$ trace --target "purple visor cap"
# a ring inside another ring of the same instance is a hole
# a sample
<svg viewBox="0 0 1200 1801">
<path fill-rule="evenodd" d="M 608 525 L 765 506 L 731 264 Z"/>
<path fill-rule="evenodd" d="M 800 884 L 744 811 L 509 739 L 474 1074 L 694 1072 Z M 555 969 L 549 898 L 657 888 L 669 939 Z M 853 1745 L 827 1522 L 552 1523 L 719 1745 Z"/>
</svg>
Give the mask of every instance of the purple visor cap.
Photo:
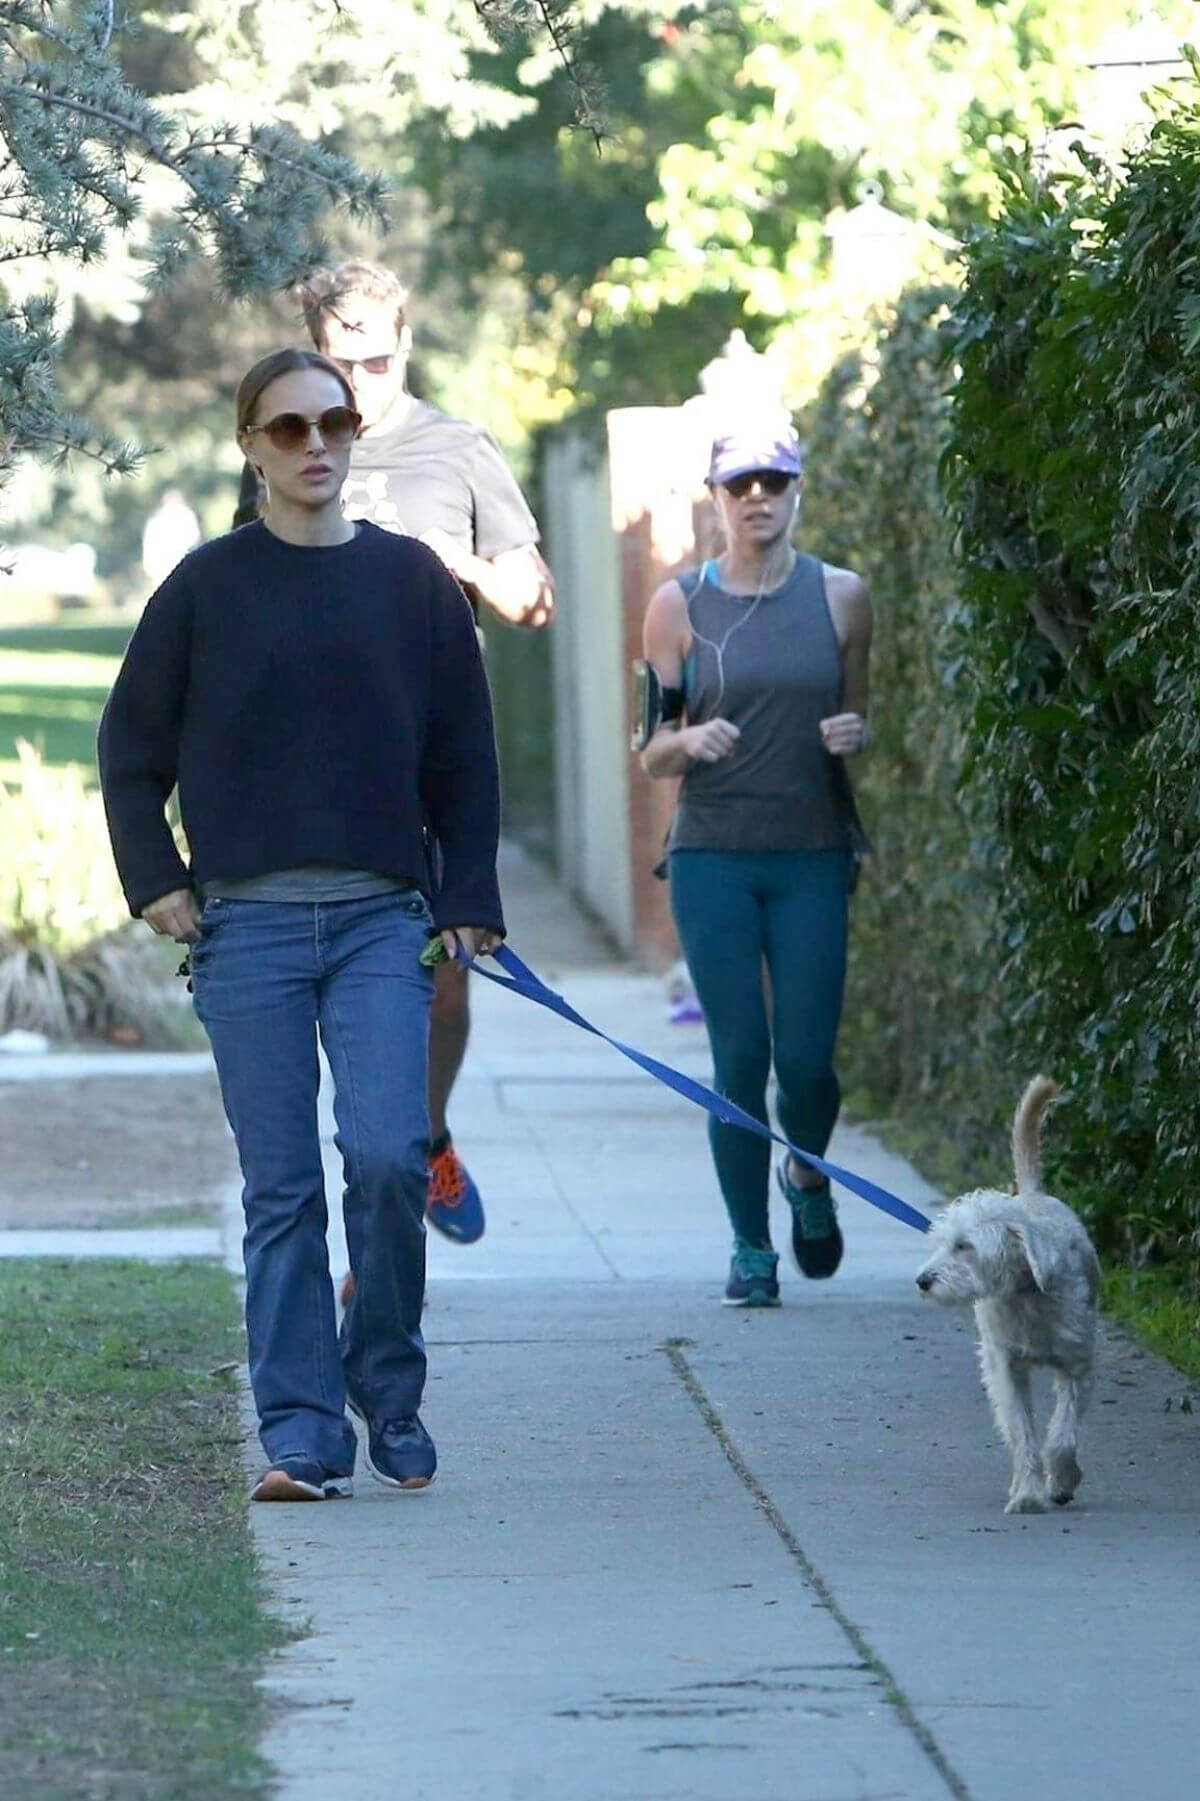
<svg viewBox="0 0 1200 1801">
<path fill-rule="evenodd" d="M 803 471 L 798 437 L 790 427 L 769 426 L 764 430 L 738 430 L 716 438 L 713 443 L 707 480 L 710 484 L 720 485 L 741 475 L 761 470 L 775 470 L 797 478 Z"/>
</svg>

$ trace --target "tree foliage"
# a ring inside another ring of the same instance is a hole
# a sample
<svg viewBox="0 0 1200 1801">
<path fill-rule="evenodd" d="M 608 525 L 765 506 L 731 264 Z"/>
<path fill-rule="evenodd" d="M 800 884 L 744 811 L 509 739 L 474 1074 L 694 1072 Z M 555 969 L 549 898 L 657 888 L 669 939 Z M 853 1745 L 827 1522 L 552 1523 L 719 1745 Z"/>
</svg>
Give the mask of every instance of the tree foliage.
<svg viewBox="0 0 1200 1801">
<path fill-rule="evenodd" d="M 414 172 L 439 217 L 433 266 L 471 277 L 485 299 L 499 281 L 517 283 L 525 301 L 519 340 L 528 365 L 527 404 L 543 418 L 574 406 L 676 402 L 694 392 L 696 373 L 738 325 L 759 349 L 774 341 L 788 362 L 797 397 L 814 392 L 845 336 L 824 330 L 825 316 L 839 304 L 828 280 L 827 218 L 873 185 L 901 215 L 961 236 L 999 204 L 994 160 L 1069 116 L 1089 47 L 1129 11 L 1123 0 L 960 0 L 898 5 L 876 0 L 739 0 L 734 6 L 598 5 L 584 1 L 579 10 L 583 51 L 605 78 L 609 135 L 600 159 L 571 127 L 571 86 L 551 61 L 500 54 L 475 66 L 528 101 L 514 118 L 463 137 L 443 128 L 435 109 L 413 126 Z"/>
<path fill-rule="evenodd" d="M 778 354 L 796 400 L 809 395 L 862 325 L 829 280 L 826 215 L 853 203 L 869 180 L 904 214 L 961 233 L 995 203 L 994 154 L 1064 115 L 1087 47 L 1129 10 L 1125 0 L 939 0 L 937 6 L 866 0 L 688 5 L 672 0 L 395 0 L 384 8 L 368 0 L 132 0 L 102 53 L 106 0 L 24 0 L 10 12 L 85 34 L 71 80 L 118 79 L 172 132 L 204 144 L 225 128 L 249 144 L 264 119 L 315 155 L 382 171 L 393 196 L 388 230 L 335 209 L 330 225 L 333 253 L 381 255 L 414 282 L 418 361 L 442 403 L 472 411 L 514 451 L 531 430 L 581 408 L 682 400 L 735 325 Z M 300 330 L 296 310 L 279 298 L 283 267 L 263 268 L 254 310 L 230 306 L 210 247 L 163 299 L 142 258 L 151 219 L 187 194 L 134 143 L 128 154 L 137 218 L 105 230 L 101 256 L 80 269 L 56 259 L 57 309 L 39 320 L 49 342 L 27 339 L 40 379 L 51 381 L 55 333 L 67 330 L 60 411 L 111 417 L 119 441 L 135 437 L 156 450 L 142 487 L 104 485 L 76 467 L 70 478 L 24 472 L 12 508 L 54 522 L 53 536 L 98 538 L 106 567 L 129 566 L 151 485 L 184 485 L 212 530 L 224 522 L 232 462 L 223 392 L 247 357 Z M 310 258 L 316 234 L 286 229 L 286 208 L 275 219 L 289 261 Z M 269 195 L 274 175 L 249 163 L 248 190 Z M 14 273 L 8 285 L 13 307 L 41 291 Z M 138 377 L 139 356 L 161 371 L 152 387 Z M 121 145 L 98 143 L 89 154 L 120 157 Z M 589 128 L 603 113 L 602 155 Z"/>
<path fill-rule="evenodd" d="M 112 241 L 139 230 L 138 250 L 150 285 L 167 281 L 187 260 L 209 258 L 231 297 L 282 283 L 302 273 L 316 252 L 320 222 L 331 201 L 378 218 L 384 190 L 379 177 L 362 174 L 346 156 L 304 137 L 284 120 L 233 123 L 219 113 L 188 119 L 147 98 L 124 77 L 113 1 L 2 0 L 0 4 L 0 209 L 5 224 L 0 260 L 6 267 L 7 300 L 0 318 L 0 423 L 9 458 L 24 451 L 90 451 L 112 470 L 127 470 L 134 460 L 129 445 L 103 430 L 99 435 L 61 406 L 54 375 L 56 307 L 52 292 L 37 290 L 48 261 L 89 267 L 102 262 Z"/>
<path fill-rule="evenodd" d="M 192 465 L 211 463 L 212 427 L 196 429 L 256 334 L 234 302 L 281 293 L 326 254 L 325 228 L 336 219 L 341 250 L 399 246 L 405 263 L 415 263 L 424 249 L 427 212 L 418 189 L 403 192 L 410 162 L 404 139 L 416 116 L 434 112 L 450 136 L 504 126 L 528 109 L 528 98 L 473 73 L 497 36 L 519 57 L 539 35 L 573 96 L 577 122 L 592 121 L 598 99 L 574 45 L 573 17 L 561 0 L 403 0 L 382 8 L 369 0 L 158 0 L 133 0 L 118 13 L 113 0 L 0 0 L 0 421 L 10 462 L 24 452 L 85 451 L 113 472 L 134 467 L 133 438 L 175 413 L 174 378 Z M 128 407 L 130 432 L 94 431 L 71 403 L 77 394 L 94 404 L 96 417 Z M 266 305 L 256 331 L 295 332 L 295 308 Z M 143 363 L 158 360 L 161 385 L 149 406 L 125 338 Z M 58 378 L 65 338 L 77 325 L 64 391 Z M 166 454 L 160 479 L 178 478 L 178 457 Z M 105 512 L 93 485 L 92 514 Z M 392 224 L 383 209 L 392 189 Z"/>
<path fill-rule="evenodd" d="M 1013 1016 L 1023 1074 L 1038 1064 L 1067 1082 L 1074 1098 L 1058 1129 L 1073 1192 L 1091 1195 L 1095 1222 L 1108 1241 L 1140 1253 L 1157 1244 L 1200 1260 L 1200 1159 L 1194 1093 L 1200 999 L 1200 632 L 1200 406 L 1193 372 L 1200 328 L 1200 112 L 1193 91 L 1156 126 L 1120 181 L 1088 158 L 1075 178 L 1043 186 L 1014 169 L 1003 219 L 973 244 L 950 335 L 958 370 L 948 474 L 963 556 L 962 596 L 954 618 L 955 695 L 966 729 L 965 777 L 991 841 L 1004 950 L 1000 987 Z"/>
</svg>

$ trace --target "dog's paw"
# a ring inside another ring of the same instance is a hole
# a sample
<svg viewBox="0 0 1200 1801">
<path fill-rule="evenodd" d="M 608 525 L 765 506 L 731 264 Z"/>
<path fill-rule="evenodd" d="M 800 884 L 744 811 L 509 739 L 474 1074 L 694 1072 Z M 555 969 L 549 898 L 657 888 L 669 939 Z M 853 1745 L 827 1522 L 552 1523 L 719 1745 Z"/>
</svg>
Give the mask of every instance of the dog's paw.
<svg viewBox="0 0 1200 1801">
<path fill-rule="evenodd" d="M 1067 1505 L 1073 1498 L 1082 1478 L 1082 1471 L 1074 1457 L 1069 1455 L 1060 1459 L 1052 1459 L 1047 1473 L 1050 1497 L 1056 1506 Z"/>
<path fill-rule="evenodd" d="M 1044 1513 L 1048 1510 L 1048 1500 L 1044 1490 L 1026 1489 L 1017 1492 L 1009 1500 L 1004 1511 L 1008 1514 Z"/>
</svg>

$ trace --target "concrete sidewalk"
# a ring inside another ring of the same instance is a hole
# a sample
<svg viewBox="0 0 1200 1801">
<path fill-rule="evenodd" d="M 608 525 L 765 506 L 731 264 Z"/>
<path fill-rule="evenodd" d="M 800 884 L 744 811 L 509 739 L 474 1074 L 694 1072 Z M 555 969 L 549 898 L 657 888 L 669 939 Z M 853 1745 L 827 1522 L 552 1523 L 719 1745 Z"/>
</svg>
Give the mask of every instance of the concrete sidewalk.
<svg viewBox="0 0 1200 1801">
<path fill-rule="evenodd" d="M 1149 1801 L 1193 1795 L 1200 1632 L 1200 1416 L 1165 1407 L 1186 1392 L 1184 1378 L 1120 1340 L 1105 1339 L 1093 1412 L 1084 1427 L 1082 1499 L 1063 1513 L 1008 1519 L 1002 1512 L 1008 1476 L 976 1376 L 971 1322 L 921 1305 L 913 1281 L 919 1238 L 850 1196 L 841 1201 L 848 1255 L 834 1282 L 812 1285 L 790 1272 L 780 1312 L 745 1314 L 719 1306 L 729 1249 L 700 1115 L 594 1039 L 480 981 L 471 1056 L 454 1104 L 456 1136 L 489 1204 L 489 1235 L 469 1250 L 431 1241 L 427 1418 L 442 1457 L 440 1481 L 421 1496 L 395 1496 L 362 1475 L 352 1505 L 250 1510 L 272 1590 L 309 1632 L 274 1662 L 268 1686 L 281 1703 L 267 1742 L 284 1800 L 547 1801 L 1072 1801 Z M 595 1022 L 706 1076 L 703 1031 L 667 1026 L 662 982 L 615 965 L 537 872 L 515 855 L 505 870 L 513 945 Z M 931 1191 L 864 1133 L 842 1129 L 830 1154 L 923 1206 Z"/>
</svg>

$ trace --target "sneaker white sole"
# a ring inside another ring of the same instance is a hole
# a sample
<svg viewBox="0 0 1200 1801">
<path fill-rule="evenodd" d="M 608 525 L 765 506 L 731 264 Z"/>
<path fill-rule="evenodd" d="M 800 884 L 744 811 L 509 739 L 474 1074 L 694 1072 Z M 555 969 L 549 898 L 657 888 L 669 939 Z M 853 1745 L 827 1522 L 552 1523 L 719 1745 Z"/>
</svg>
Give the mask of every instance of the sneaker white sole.
<svg viewBox="0 0 1200 1801">
<path fill-rule="evenodd" d="M 430 1486 L 436 1478 L 436 1471 L 430 1477 L 417 1477 L 402 1481 L 379 1470 L 370 1458 L 369 1441 L 363 1452 L 364 1460 L 372 1477 L 382 1485 L 404 1493 L 421 1493 Z M 365 1424 L 368 1424 L 367 1417 L 360 1407 L 347 1396 L 347 1409 Z"/>
<path fill-rule="evenodd" d="M 294 1478 L 284 1468 L 276 1468 L 266 1472 L 255 1485 L 250 1497 L 253 1502 L 310 1502 L 353 1497 L 353 1483 L 350 1477 L 329 1477 L 321 1487 Z"/>
<path fill-rule="evenodd" d="M 368 1470 L 372 1477 L 382 1485 L 399 1493 L 417 1494 L 426 1491 L 436 1479 L 436 1472 L 428 1477 L 416 1477 L 401 1481 L 382 1472 L 372 1463 L 368 1454 L 366 1459 Z"/>
</svg>

